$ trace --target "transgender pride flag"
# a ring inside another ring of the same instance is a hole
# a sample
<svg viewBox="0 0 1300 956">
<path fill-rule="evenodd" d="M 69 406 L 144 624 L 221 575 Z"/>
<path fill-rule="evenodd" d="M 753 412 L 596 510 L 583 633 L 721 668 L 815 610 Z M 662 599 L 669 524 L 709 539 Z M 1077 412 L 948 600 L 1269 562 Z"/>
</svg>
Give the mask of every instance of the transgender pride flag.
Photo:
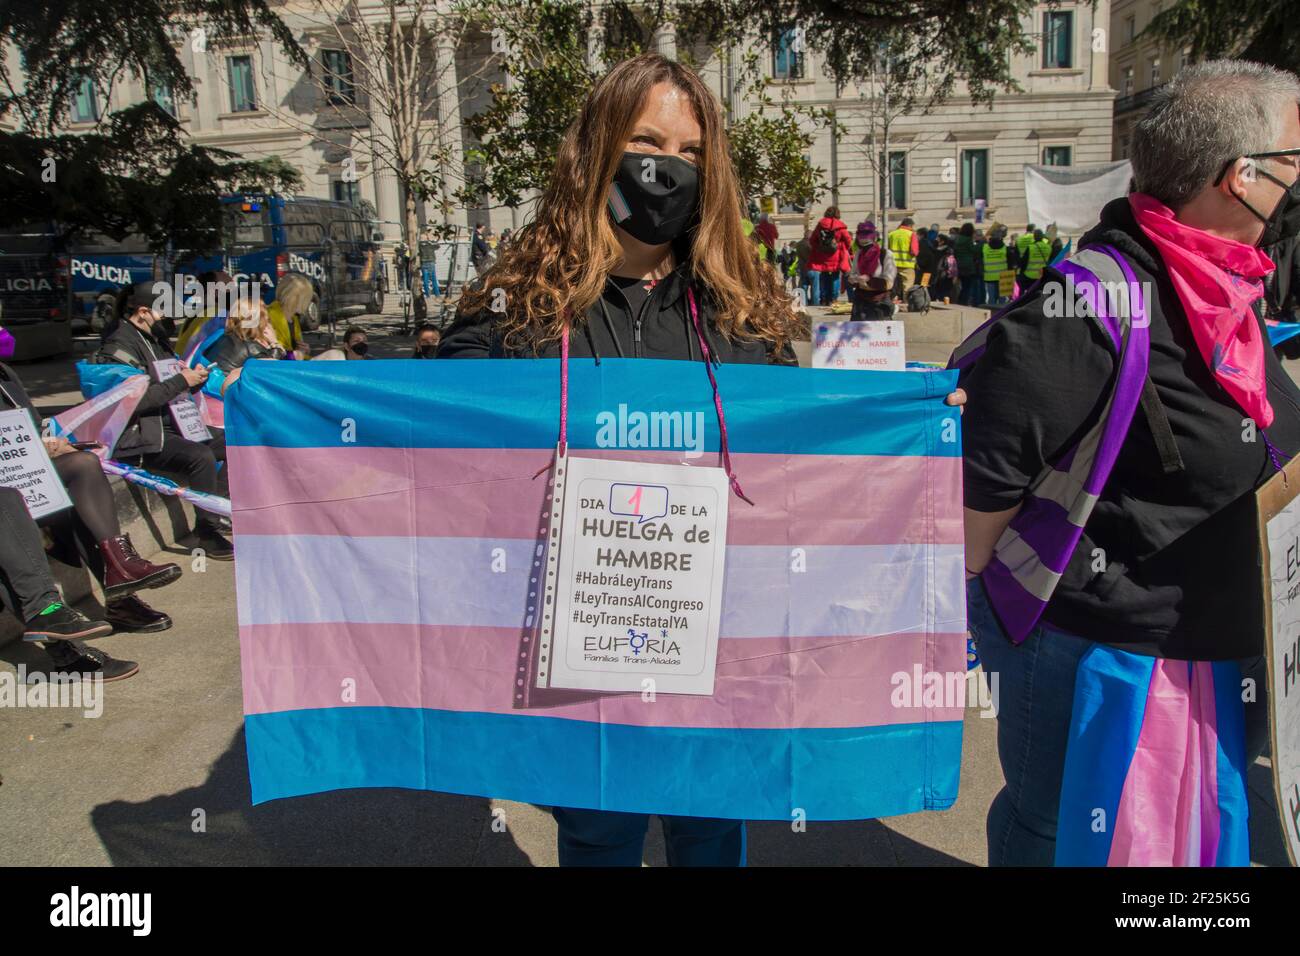
<svg viewBox="0 0 1300 956">
<path fill-rule="evenodd" d="M 754 507 L 732 498 L 715 692 L 711 697 L 538 690 L 527 677 L 534 640 L 527 609 L 534 563 L 543 556 L 545 495 L 559 418 L 559 362 L 537 361 L 250 362 L 226 398 L 247 744 L 254 802 L 345 787 L 418 788 L 573 807 L 756 819 L 858 819 L 949 807 L 956 798 L 964 700 L 940 697 L 930 675 L 966 675 L 959 416 L 942 402 L 956 381 L 953 373 L 871 373 L 724 365 L 717 370 L 734 468 Z M 712 466 L 718 458 L 717 418 L 705 370 L 696 362 L 573 359 L 569 368 L 569 454 Z M 664 448 L 597 448 L 597 415 L 660 411 L 704 415 L 704 455 Z"/>
</svg>

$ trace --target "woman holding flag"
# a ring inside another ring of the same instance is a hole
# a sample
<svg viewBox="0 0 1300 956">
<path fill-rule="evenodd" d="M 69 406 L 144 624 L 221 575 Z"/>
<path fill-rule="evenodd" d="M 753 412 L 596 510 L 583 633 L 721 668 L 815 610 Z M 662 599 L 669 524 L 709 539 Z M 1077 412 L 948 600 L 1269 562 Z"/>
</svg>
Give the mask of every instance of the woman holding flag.
<svg viewBox="0 0 1300 956">
<path fill-rule="evenodd" d="M 731 161 L 720 105 L 696 73 L 658 54 L 648 53 L 619 64 L 599 81 L 563 139 L 553 174 L 533 222 L 519 231 L 480 284 L 465 293 L 456 320 L 440 343 L 439 358 L 559 357 L 675 359 L 700 362 L 711 376 L 710 362 L 795 364 L 791 344 L 798 322 L 777 274 L 754 256 L 743 235 L 741 193 Z M 556 807 L 561 865 L 640 865 L 649 815 Z M 663 817 L 669 864 L 742 866 L 746 855 L 743 820 Z"/>
</svg>

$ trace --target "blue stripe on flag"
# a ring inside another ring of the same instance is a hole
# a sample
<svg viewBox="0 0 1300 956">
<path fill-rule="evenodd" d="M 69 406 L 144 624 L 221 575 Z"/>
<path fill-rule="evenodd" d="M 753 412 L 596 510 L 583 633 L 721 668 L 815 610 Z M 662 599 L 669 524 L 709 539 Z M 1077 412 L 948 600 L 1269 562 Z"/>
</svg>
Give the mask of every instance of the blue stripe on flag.
<svg viewBox="0 0 1300 956">
<path fill-rule="evenodd" d="M 1083 656 L 1077 669 L 1069 739 L 1066 752 L 1058 819 L 1055 858 L 1056 866 L 1107 866 L 1123 786 L 1137 746 L 1155 659 L 1124 652 L 1096 643 Z"/>
<path fill-rule="evenodd" d="M 736 818 L 791 821 L 799 809 L 811 820 L 859 819 L 950 808 L 957 794 L 962 728 L 961 721 L 840 729 L 744 729 L 650 728 L 534 716 L 357 706 L 247 715 L 245 729 L 254 803 L 336 789 L 399 786 L 581 808 L 597 792 L 605 804 L 622 810 L 677 815 L 714 815 L 718 806 L 729 806 Z M 683 774 L 682 768 L 726 768 L 725 772 Z"/>
<path fill-rule="evenodd" d="M 1219 840 L 1215 866 L 1250 866 L 1250 853 L 1248 819 L 1249 807 L 1246 786 L 1248 768 L 1245 751 L 1245 726 L 1241 668 L 1234 660 L 1213 662 L 1217 746 L 1216 779 L 1220 819 Z"/>
<path fill-rule="evenodd" d="M 559 418 L 559 363 L 555 359 L 483 363 L 490 360 L 303 362 L 255 362 L 246 366 L 241 380 L 227 396 L 226 416 L 228 444 L 285 447 L 509 448 L 551 448 L 557 442 Z M 731 452 L 960 457 L 959 415 L 941 401 L 956 385 L 956 372 L 853 372 L 732 364 L 717 369 Z M 626 412 L 700 412 L 704 418 L 704 451 L 718 451 L 718 425 L 707 373 L 700 362 L 603 358 L 599 366 L 584 358 L 570 362 L 569 443 L 577 450 L 597 448 L 598 414 L 619 415 L 620 395 L 641 396 Z M 872 423 L 864 429 L 845 428 L 856 414 Z M 355 423 L 353 442 L 344 442 L 346 419 Z M 479 395 L 479 404 L 466 404 L 465 395 Z M 284 409 L 282 416 L 259 413 L 266 409 Z M 241 411 L 249 406 L 260 411 L 251 417 Z"/>
</svg>

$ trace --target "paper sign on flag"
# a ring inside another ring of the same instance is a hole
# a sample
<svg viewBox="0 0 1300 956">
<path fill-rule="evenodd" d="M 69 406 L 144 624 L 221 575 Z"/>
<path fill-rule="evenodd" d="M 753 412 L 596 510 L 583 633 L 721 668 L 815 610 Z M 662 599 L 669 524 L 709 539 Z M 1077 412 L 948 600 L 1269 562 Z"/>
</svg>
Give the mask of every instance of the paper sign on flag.
<svg viewBox="0 0 1300 956">
<path fill-rule="evenodd" d="M 559 543 L 548 555 L 537 686 L 611 692 L 652 690 L 665 693 L 713 695 L 727 530 L 728 481 L 721 468 L 584 458 L 565 455 L 557 459 L 553 500 L 562 503 L 558 515 L 552 514 L 552 538 Z"/>
<path fill-rule="evenodd" d="M 0 486 L 13 487 L 21 492 L 29 513 L 34 520 L 70 507 L 71 502 L 27 410 L 20 408 L 0 412 Z"/>
<path fill-rule="evenodd" d="M 204 423 L 200 407 L 187 389 L 169 402 L 169 410 L 180 434 L 187 440 L 201 442 L 210 440 L 212 435 Z M 166 358 L 154 362 L 153 366 L 160 382 L 180 373 L 184 367 L 178 358 Z"/>
</svg>

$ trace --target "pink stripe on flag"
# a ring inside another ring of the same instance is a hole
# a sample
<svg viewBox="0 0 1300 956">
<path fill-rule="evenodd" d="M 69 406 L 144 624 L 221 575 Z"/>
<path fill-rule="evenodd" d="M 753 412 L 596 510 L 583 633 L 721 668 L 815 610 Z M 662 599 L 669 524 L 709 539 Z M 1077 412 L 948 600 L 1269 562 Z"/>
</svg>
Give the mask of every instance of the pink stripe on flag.
<svg viewBox="0 0 1300 956">
<path fill-rule="evenodd" d="M 1211 664 L 1161 659 L 1153 667 L 1141 730 L 1122 790 L 1107 865 L 1112 866 L 1212 866 L 1217 856 L 1219 829 L 1217 786 L 1217 739 L 1213 676 Z"/>
<path fill-rule="evenodd" d="M 535 691 L 516 685 L 516 666 L 523 646 L 518 628 L 332 624 L 260 625 L 240 627 L 245 710 L 247 714 L 347 706 L 387 706 L 473 712 L 512 713 L 629 725 L 713 728 L 781 728 L 862 727 L 961 719 L 965 700 L 939 700 L 948 705 L 925 711 L 926 699 L 904 698 L 925 681 L 914 666 L 928 659 L 939 674 L 961 674 L 960 692 L 965 695 L 965 634 L 911 634 L 856 638 L 801 639 L 795 648 L 787 638 L 720 639 L 714 697 L 660 695 L 649 703 L 636 694 L 598 695 L 574 691 Z M 528 690 L 531 707 L 515 709 L 515 694 Z M 799 693 L 791 694 L 791 677 Z"/>
<path fill-rule="evenodd" d="M 236 532 L 241 535 L 300 535 L 537 538 L 546 487 L 545 477 L 531 477 L 551 459 L 547 450 L 335 448 L 284 449 L 259 446 L 229 447 Z M 950 544 L 962 542 L 961 458 L 737 454 L 732 462 L 755 506 L 731 507 L 729 530 L 730 544 L 870 545 L 906 542 Z M 908 509 L 895 506 L 921 478 L 925 468 L 936 486 L 947 491 Z M 584 457 L 613 457 L 669 463 L 685 462 L 680 452 L 582 451 Z M 689 463 L 713 465 L 717 455 L 708 454 Z"/>
</svg>

